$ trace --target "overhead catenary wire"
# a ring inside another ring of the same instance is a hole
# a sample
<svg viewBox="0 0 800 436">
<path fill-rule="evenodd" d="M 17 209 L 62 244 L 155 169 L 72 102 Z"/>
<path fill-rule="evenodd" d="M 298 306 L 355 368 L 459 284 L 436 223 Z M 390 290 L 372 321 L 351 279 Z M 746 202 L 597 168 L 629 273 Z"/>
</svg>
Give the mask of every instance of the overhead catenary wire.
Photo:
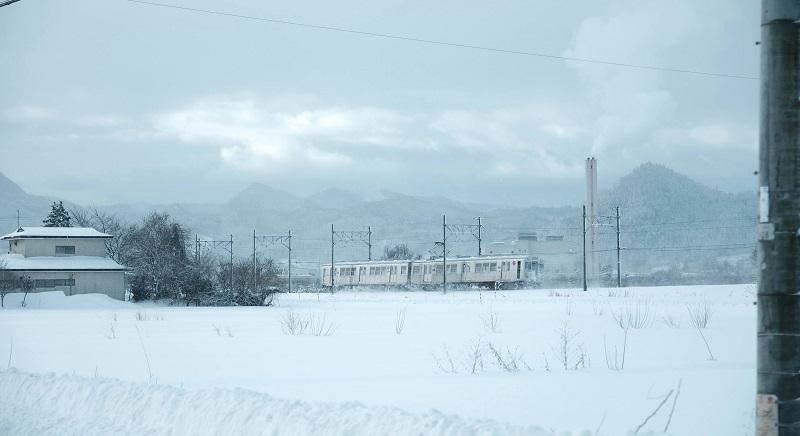
<svg viewBox="0 0 800 436">
<path fill-rule="evenodd" d="M 410 36 L 361 30 L 335 26 L 324 25 L 288 20 L 255 16 L 223 11 L 197 8 L 143 0 L 123 0 L 128 2 L 143 5 L 166 8 L 191 12 L 286 25 L 377 38 L 397 40 L 409 42 L 474 50 L 555 60 L 570 62 L 594 64 L 625 68 L 722 78 L 746 80 L 758 80 L 757 76 L 741 74 L 722 73 L 699 70 L 630 63 L 606 60 L 559 55 L 541 52 L 528 51 L 444 41 Z"/>
<path fill-rule="evenodd" d="M 0 1 L 0 7 L 8 6 L 9 5 L 16 2 L 21 1 L 19 0 L 2 0 L 4 1 Z"/>
</svg>

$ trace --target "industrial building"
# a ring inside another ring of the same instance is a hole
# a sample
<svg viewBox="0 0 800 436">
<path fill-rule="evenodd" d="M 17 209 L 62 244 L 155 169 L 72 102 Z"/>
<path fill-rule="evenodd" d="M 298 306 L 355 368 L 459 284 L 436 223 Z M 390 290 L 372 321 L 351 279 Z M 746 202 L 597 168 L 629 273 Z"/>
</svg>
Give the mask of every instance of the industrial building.
<svg viewBox="0 0 800 436">
<path fill-rule="evenodd" d="M 487 245 L 483 252 L 488 255 L 521 254 L 536 257 L 540 262 L 542 283 L 568 281 L 575 278 L 579 267 L 576 244 L 572 241 L 568 240 L 562 235 L 541 235 L 536 232 L 520 232 L 515 241 L 505 242 L 494 242 Z"/>
</svg>

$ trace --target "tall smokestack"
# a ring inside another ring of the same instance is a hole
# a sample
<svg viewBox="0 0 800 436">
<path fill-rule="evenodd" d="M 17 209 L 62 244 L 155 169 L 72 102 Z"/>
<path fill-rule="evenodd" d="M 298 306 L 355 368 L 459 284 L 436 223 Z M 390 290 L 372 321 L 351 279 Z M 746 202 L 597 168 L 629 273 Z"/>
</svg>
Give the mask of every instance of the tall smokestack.
<svg viewBox="0 0 800 436">
<path fill-rule="evenodd" d="M 593 156 L 586 159 L 585 167 L 586 171 L 586 198 L 585 202 L 586 210 L 586 247 L 587 258 L 586 265 L 587 281 L 590 283 L 597 283 L 599 276 L 599 271 L 597 247 L 597 212 L 598 208 L 597 201 L 597 161 Z"/>
</svg>

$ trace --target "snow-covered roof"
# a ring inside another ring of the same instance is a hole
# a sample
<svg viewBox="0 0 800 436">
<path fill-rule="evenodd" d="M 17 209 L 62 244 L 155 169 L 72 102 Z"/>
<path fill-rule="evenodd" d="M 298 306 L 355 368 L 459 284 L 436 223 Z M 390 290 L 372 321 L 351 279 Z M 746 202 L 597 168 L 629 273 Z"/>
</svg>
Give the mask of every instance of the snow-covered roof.
<svg viewBox="0 0 800 436">
<path fill-rule="evenodd" d="M 109 258 L 96 256 L 61 256 L 57 257 L 45 256 L 25 257 L 19 254 L 5 254 L 0 256 L 0 264 L 5 263 L 5 269 L 15 271 L 122 271 L 126 268 Z"/>
<path fill-rule="evenodd" d="M 30 227 L 26 226 L 20 228 L 16 231 L 5 235 L 0 239 L 5 240 L 27 238 L 113 238 L 112 235 L 106 234 L 89 227 Z"/>
</svg>

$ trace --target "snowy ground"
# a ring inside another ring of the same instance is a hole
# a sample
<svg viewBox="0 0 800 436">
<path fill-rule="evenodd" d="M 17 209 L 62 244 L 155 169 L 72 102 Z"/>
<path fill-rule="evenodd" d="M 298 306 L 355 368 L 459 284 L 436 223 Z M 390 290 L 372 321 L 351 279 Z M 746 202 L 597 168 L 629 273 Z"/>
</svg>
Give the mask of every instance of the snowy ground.
<svg viewBox="0 0 800 436">
<path fill-rule="evenodd" d="M 201 308 L 165 307 L 115 302 L 98 295 L 66 297 L 50 294 L 29 295 L 27 308 L 19 308 L 19 295 L 9 295 L 0 316 L 0 361 L 8 359 L 13 370 L 0 373 L 0 432 L 40 434 L 50 424 L 64 428 L 51 434 L 84 434 L 96 424 L 97 434 L 118 433 L 126 422 L 155 434 L 169 434 L 157 425 L 179 425 L 183 418 L 197 434 L 274 433 L 354 434 L 357 427 L 365 434 L 537 434 L 558 433 L 618 435 L 634 431 L 663 401 L 663 405 L 638 433 L 662 432 L 669 420 L 669 433 L 679 435 L 752 435 L 755 382 L 755 286 L 749 285 L 722 286 L 601 289 L 587 292 L 558 290 L 430 293 L 416 292 L 341 292 L 334 295 L 294 294 L 281 296 L 278 308 Z M 638 318 L 645 325 L 628 330 L 624 369 L 610 370 L 604 347 L 612 361 L 615 347 L 620 358 L 625 334 L 614 318 Z M 712 312 L 707 328 L 698 330 L 690 324 L 690 311 L 698 312 L 706 303 Z M 293 427 L 258 410 L 289 410 L 300 409 Z M 303 334 L 289 335 L 285 324 L 292 318 L 313 321 Z M 127 421 L 139 403 L 162 404 L 161 410 L 144 410 L 140 420 Z M 497 349 L 507 367 L 516 354 L 518 372 L 506 372 L 490 349 Z M 569 370 L 561 364 L 563 334 L 570 338 L 567 345 Z M 406 318 L 400 334 L 396 325 L 403 312 Z M 99 412 L 117 418 L 96 422 Z M 311 331 L 318 327 L 331 335 L 314 336 Z M 75 414 L 88 414 L 83 425 Z"/>
</svg>

